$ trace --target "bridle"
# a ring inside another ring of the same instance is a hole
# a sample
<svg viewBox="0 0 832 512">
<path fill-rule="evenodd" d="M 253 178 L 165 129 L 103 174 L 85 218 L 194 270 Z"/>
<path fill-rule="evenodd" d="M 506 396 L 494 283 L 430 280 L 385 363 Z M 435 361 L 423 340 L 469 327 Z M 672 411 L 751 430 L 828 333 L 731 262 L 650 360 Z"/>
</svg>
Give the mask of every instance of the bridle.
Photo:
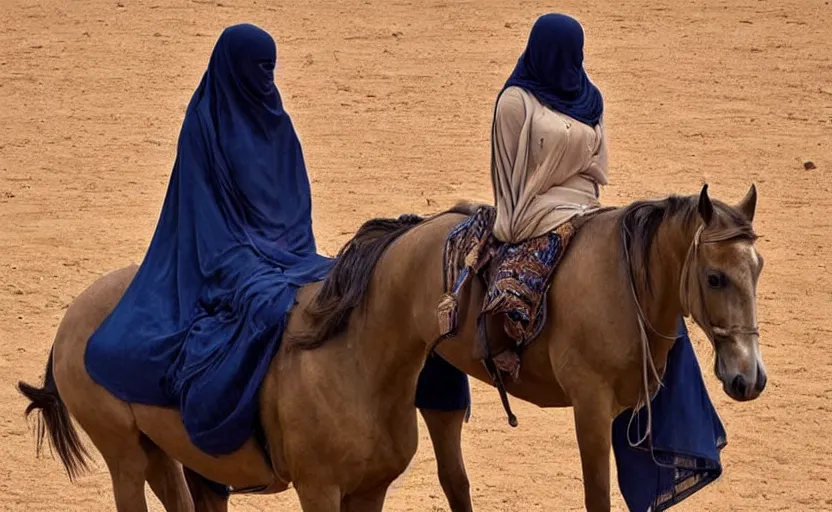
<svg viewBox="0 0 832 512">
<path fill-rule="evenodd" d="M 682 306 L 682 312 L 685 317 L 692 315 L 703 330 L 711 343 L 714 344 L 716 336 L 725 337 L 733 335 L 759 335 L 759 326 L 743 327 L 739 326 L 723 327 L 714 325 L 711 321 L 709 313 L 705 305 L 703 287 L 695 272 L 699 265 L 699 247 L 704 244 L 724 242 L 738 238 L 742 234 L 736 230 L 731 230 L 719 235 L 713 236 L 703 240 L 702 235 L 705 225 L 701 225 L 697 230 L 682 269 L 682 276 L 680 284 L 680 302 Z M 699 301 L 700 307 L 698 313 L 692 310 L 690 303 L 690 283 L 694 278 L 699 284 Z"/>
<path fill-rule="evenodd" d="M 717 337 L 729 337 L 735 335 L 759 335 L 759 327 L 755 325 L 748 327 L 724 327 L 714 325 L 705 304 L 703 287 L 698 273 L 700 258 L 700 247 L 705 244 L 724 242 L 738 238 L 743 234 L 738 230 L 732 230 L 704 239 L 705 224 L 700 224 L 695 233 L 687 252 L 680 276 L 679 290 L 683 317 L 691 316 L 704 332 L 713 347 Z M 633 409 L 633 413 L 628 424 L 627 433 L 628 443 L 635 448 L 652 436 L 652 413 L 651 400 L 656 396 L 650 396 L 650 373 L 658 384 L 656 394 L 660 390 L 663 384 L 654 363 L 645 326 L 657 336 L 666 340 L 675 341 L 677 336 L 667 336 L 657 331 L 647 319 L 638 298 L 627 241 L 631 234 L 626 228 L 623 232 L 624 238 L 624 249 L 631 289 L 636 308 L 642 348 L 643 395 Z M 638 412 L 643 406 L 647 411 L 647 425 L 643 436 L 635 442 L 630 438 L 631 425 Z M 694 281 L 698 287 L 698 307 L 695 311 L 691 306 L 691 285 Z"/>
</svg>

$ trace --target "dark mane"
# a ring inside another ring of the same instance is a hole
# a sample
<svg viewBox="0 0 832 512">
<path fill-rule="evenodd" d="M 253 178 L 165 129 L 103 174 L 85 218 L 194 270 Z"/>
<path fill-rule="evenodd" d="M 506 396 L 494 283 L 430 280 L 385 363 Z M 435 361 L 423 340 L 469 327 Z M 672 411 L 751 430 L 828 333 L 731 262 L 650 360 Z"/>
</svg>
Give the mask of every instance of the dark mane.
<svg viewBox="0 0 832 512">
<path fill-rule="evenodd" d="M 693 226 L 698 220 L 698 196 L 679 197 L 674 195 L 660 200 L 651 200 L 635 202 L 625 207 L 620 219 L 621 236 L 625 254 L 629 254 L 631 269 L 637 282 L 642 283 L 651 293 L 650 257 L 651 249 L 657 233 L 662 223 L 670 219 L 675 219 L 684 226 Z M 733 238 L 744 238 L 752 240 L 757 238 L 749 221 L 737 210 L 717 200 L 712 200 L 714 211 L 713 225 L 707 229 L 709 233 L 713 233 L 718 237 L 730 233 Z"/>
<path fill-rule="evenodd" d="M 479 208 L 484 207 L 488 207 L 493 208 L 493 206 L 480 203 L 471 202 L 467 201 L 461 201 L 454 206 L 450 209 L 445 212 L 441 213 L 437 216 L 441 215 L 450 214 L 460 214 L 469 217 L 475 214 Z"/>
<path fill-rule="evenodd" d="M 358 230 L 352 239 L 343 246 L 337 255 L 335 263 L 316 295 L 305 311 L 306 318 L 311 328 L 306 332 L 300 333 L 287 340 L 291 347 L 306 350 L 317 348 L 346 329 L 352 312 L 364 298 L 374 270 L 379 260 L 387 248 L 396 240 L 427 219 L 416 215 L 403 215 L 397 218 L 380 218 L 367 221 Z M 432 218 L 451 213 L 471 216 L 477 205 L 466 203 L 459 203 L 451 209 Z"/>
</svg>

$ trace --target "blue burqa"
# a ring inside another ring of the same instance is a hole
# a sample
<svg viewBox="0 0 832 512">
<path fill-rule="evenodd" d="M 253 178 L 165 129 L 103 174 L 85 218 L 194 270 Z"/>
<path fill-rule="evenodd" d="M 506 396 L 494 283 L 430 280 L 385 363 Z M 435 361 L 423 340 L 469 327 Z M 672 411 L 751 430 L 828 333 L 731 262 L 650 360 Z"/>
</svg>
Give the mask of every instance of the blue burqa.
<svg viewBox="0 0 832 512">
<path fill-rule="evenodd" d="M 311 194 L 301 146 L 273 79 L 277 47 L 269 34 L 254 26 L 244 24 L 227 28 L 218 39 L 206 71 L 189 104 L 179 137 L 176 158 L 157 227 L 141 266 L 123 298 L 91 338 L 86 353 L 86 368 L 93 379 L 119 398 L 131 402 L 179 408 L 192 443 L 210 455 L 232 452 L 252 435 L 257 419 L 259 387 L 278 348 L 288 311 L 293 307 L 297 288 L 324 278 L 332 261 L 317 254 L 311 223 Z"/>
</svg>

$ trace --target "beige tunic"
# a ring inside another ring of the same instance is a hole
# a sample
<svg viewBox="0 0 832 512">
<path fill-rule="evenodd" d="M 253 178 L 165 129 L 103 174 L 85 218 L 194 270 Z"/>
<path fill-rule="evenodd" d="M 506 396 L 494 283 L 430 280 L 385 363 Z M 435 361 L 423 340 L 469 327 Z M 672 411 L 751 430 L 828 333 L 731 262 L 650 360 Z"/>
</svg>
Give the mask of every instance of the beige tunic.
<svg viewBox="0 0 832 512">
<path fill-rule="evenodd" d="M 577 215 L 585 213 L 599 207 L 599 185 L 607 185 L 607 153 L 602 123 L 592 127 L 542 105 L 533 95 L 518 87 L 510 87 L 502 93 L 497 105 L 492 136 L 492 178 L 497 212 L 494 230 L 495 237 L 504 242 L 516 243 L 545 234 Z"/>
</svg>

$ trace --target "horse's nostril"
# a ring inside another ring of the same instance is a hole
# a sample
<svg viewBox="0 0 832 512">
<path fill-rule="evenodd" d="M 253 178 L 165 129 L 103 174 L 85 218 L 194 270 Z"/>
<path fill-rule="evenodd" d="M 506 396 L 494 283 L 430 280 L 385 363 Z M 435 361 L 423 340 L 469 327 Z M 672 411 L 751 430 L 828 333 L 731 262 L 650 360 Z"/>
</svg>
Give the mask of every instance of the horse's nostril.
<svg viewBox="0 0 832 512">
<path fill-rule="evenodd" d="M 767 383 L 767 376 L 765 372 L 759 370 L 756 383 L 756 389 L 758 392 L 762 392 L 765 388 Z"/>
<path fill-rule="evenodd" d="M 744 397 L 746 393 L 747 384 L 745 378 L 741 375 L 737 375 L 732 381 L 731 386 L 732 390 L 737 397 Z"/>
</svg>

